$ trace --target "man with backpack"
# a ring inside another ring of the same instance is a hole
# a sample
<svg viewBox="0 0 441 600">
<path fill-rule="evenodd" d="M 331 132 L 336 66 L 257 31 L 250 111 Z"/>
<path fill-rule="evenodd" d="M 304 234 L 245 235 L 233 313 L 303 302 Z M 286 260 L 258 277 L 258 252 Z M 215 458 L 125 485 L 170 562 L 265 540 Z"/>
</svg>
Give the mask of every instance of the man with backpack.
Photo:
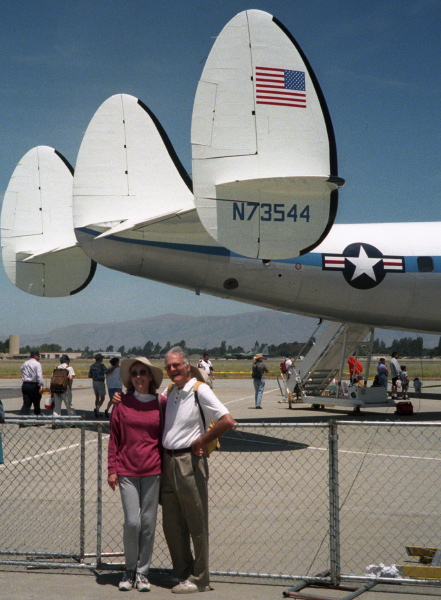
<svg viewBox="0 0 441 600">
<path fill-rule="evenodd" d="M 72 382 L 75 375 L 74 369 L 70 366 L 70 358 L 64 353 L 60 358 L 60 365 L 53 372 L 51 380 L 51 392 L 54 401 L 53 416 L 56 417 L 61 416 L 61 407 L 63 401 L 69 416 L 75 416 L 76 412 L 72 405 Z M 54 424 L 52 428 L 56 428 Z"/>
<path fill-rule="evenodd" d="M 294 373 L 294 364 L 292 361 L 292 354 L 287 354 L 285 360 L 283 360 L 280 364 L 280 370 L 283 375 L 286 375 L 286 382 Z"/>
<path fill-rule="evenodd" d="M 164 392 L 167 402 L 164 419 L 163 446 L 164 450 L 161 486 L 161 500 L 163 512 L 163 527 L 173 564 L 173 574 L 176 579 L 176 584 L 172 589 L 172 593 L 187 593 L 208 591 L 211 589 L 209 579 L 208 528 L 208 466 L 206 452 L 206 446 L 227 431 L 233 428 L 235 423 L 228 410 L 218 399 L 208 385 L 200 383 L 195 390 L 196 383 L 204 379 L 198 368 L 190 365 L 188 356 L 182 348 L 175 347 L 170 349 L 165 358 L 165 369 L 172 383 Z M 215 423 L 211 429 L 204 426 L 203 419 L 206 426 L 212 419 Z M 193 544 L 193 552 L 190 543 L 190 538 Z"/>
<path fill-rule="evenodd" d="M 254 357 L 254 362 L 252 366 L 252 375 L 255 391 L 255 409 L 262 409 L 261 404 L 265 382 L 265 373 L 269 372 L 264 362 L 263 364 L 264 356 L 261 354 L 256 354 Z"/>
</svg>

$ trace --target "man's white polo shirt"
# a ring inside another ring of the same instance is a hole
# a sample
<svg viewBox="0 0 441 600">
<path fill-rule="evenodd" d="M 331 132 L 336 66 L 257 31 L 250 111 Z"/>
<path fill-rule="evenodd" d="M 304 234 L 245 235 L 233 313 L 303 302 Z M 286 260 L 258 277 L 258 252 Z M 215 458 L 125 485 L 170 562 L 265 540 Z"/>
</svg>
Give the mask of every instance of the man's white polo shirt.
<svg viewBox="0 0 441 600">
<path fill-rule="evenodd" d="M 163 448 L 174 450 L 189 448 L 196 439 L 205 433 L 203 426 L 199 409 L 195 399 L 193 387 L 197 380 L 193 378 L 180 390 L 175 386 L 171 391 L 166 406 L 163 439 Z M 221 403 L 207 384 L 201 384 L 198 389 L 198 398 L 204 414 L 207 427 L 212 419 L 216 422 L 223 416 L 229 413 L 228 409 Z M 167 389 L 162 393 L 167 397 Z"/>
</svg>

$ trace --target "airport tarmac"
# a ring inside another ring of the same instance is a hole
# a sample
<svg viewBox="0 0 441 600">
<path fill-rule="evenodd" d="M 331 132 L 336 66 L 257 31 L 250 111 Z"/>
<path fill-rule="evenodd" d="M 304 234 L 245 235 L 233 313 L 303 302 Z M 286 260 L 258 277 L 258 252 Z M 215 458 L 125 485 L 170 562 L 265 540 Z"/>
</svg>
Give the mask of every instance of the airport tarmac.
<svg viewBox="0 0 441 600">
<path fill-rule="evenodd" d="M 330 407 L 324 410 L 313 410 L 310 405 L 296 404 L 291 411 L 286 403 L 279 402 L 281 396 L 276 380 L 267 380 L 261 411 L 254 408 L 254 391 L 251 379 L 247 380 L 220 379 L 215 381 L 215 391 L 223 403 L 227 405 L 235 419 L 241 422 L 285 422 L 316 423 L 334 419 L 364 421 L 391 420 L 414 421 L 441 421 L 441 401 L 422 398 L 412 400 L 415 412 L 413 416 L 395 415 L 393 408 L 362 409 L 360 414 L 354 415 L 346 408 Z M 8 600 L 12 598 L 19 600 L 84 600 L 107 599 L 119 596 L 118 584 L 121 574 L 111 571 L 89 571 L 30 569 L 0 565 L 0 600 Z M 208 593 L 211 600 L 235 600 L 239 598 L 254 600 L 281 599 L 284 591 L 293 586 L 295 582 L 276 581 L 272 583 L 236 578 L 213 577 L 212 582 L 214 590 Z M 360 597 L 364 600 L 387 600 L 401 598 L 412 600 L 441 597 L 441 588 L 429 587 L 416 589 L 412 586 L 401 586 L 380 584 Z M 75 380 L 74 385 L 74 407 L 88 419 L 93 419 L 94 396 L 90 380 Z M 7 415 L 12 416 L 18 413 L 21 406 L 20 380 L 0 380 L 0 393 Z M 324 598 L 347 598 L 349 591 L 309 588 L 304 593 Z M 152 596 L 156 598 L 170 598 L 170 589 L 152 573 Z"/>
<path fill-rule="evenodd" d="M 441 421 L 441 400 L 426 398 L 424 387 L 420 398 L 411 398 L 415 414 L 411 416 L 403 415 L 395 415 L 395 407 L 382 407 L 363 408 L 358 415 L 354 415 L 351 408 L 327 406 L 325 410 L 313 409 L 311 404 L 307 403 L 294 404 L 290 410 L 287 402 L 283 401 L 277 381 L 273 379 L 267 380 L 264 391 L 261 410 L 257 410 L 254 405 L 254 392 L 253 383 L 251 379 L 217 379 L 214 383 L 214 390 L 218 397 L 229 409 L 234 418 L 243 422 L 321 422 L 334 419 L 377 420 L 422 420 Z M 76 409 L 87 419 L 93 419 L 94 395 L 90 379 L 75 379 L 73 387 L 73 403 Z M 21 383 L 20 379 L 1 379 L 0 384 L 0 396 L 7 414 L 17 414 L 22 404 L 20 391 Z M 441 381 L 430 381 L 431 388 L 427 387 L 427 393 L 434 391 L 441 393 Z M 167 378 L 164 382 L 164 389 L 169 382 Z M 44 406 L 44 395 L 40 406 Z M 107 403 L 107 396 L 103 408 Z M 43 413 L 50 414 L 50 410 Z"/>
</svg>

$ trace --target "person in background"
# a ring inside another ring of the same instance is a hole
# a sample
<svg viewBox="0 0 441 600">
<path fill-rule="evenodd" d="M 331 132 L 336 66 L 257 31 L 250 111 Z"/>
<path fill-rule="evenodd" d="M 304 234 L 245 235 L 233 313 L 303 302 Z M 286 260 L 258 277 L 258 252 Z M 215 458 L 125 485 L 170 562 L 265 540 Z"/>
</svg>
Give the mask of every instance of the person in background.
<svg viewBox="0 0 441 600">
<path fill-rule="evenodd" d="M 66 390 L 62 393 L 57 393 L 53 394 L 54 405 L 53 412 L 53 417 L 61 416 L 61 410 L 62 402 L 64 402 L 68 416 L 72 416 L 76 415 L 76 412 L 72 405 L 72 389 L 73 379 L 75 376 L 75 371 L 70 365 L 70 358 L 64 353 L 60 358 L 60 368 L 68 370 L 68 378 Z M 52 428 L 55 429 L 56 425 L 52 423 Z"/>
<path fill-rule="evenodd" d="M 398 362 L 398 352 L 392 351 L 391 358 L 389 362 L 391 376 L 392 388 L 391 386 L 392 395 L 392 399 L 397 399 L 397 382 L 400 377 L 401 368 Z"/>
<path fill-rule="evenodd" d="M 212 387 L 213 389 L 214 371 L 211 361 L 209 359 L 209 355 L 206 351 L 203 355 L 203 358 L 199 360 L 198 364 L 198 368 L 203 370 L 206 372 L 208 381 L 207 382 L 211 389 Z"/>
<path fill-rule="evenodd" d="M 263 364 L 264 356 L 261 354 L 256 354 L 254 357 L 254 362 L 252 366 L 252 375 L 255 391 L 255 409 L 261 409 L 261 403 L 264 389 L 265 385 L 265 374 L 269 371 L 264 363 Z"/>
<path fill-rule="evenodd" d="M 418 377 L 415 377 L 413 381 L 413 385 L 415 392 L 415 393 L 419 394 L 421 393 L 422 383 L 419 379 Z"/>
<path fill-rule="evenodd" d="M 384 387 L 387 388 L 388 380 L 388 371 L 385 358 L 380 358 L 377 366 L 377 370 L 380 386 L 380 387 Z"/>
<path fill-rule="evenodd" d="M 286 370 L 287 380 L 287 382 L 294 373 L 294 370 L 295 366 L 292 359 L 292 355 L 288 354 L 285 360 L 285 366 Z"/>
<path fill-rule="evenodd" d="M 358 375 L 355 380 L 355 385 L 359 387 L 363 388 L 364 386 L 363 376 L 359 375 Z"/>
<path fill-rule="evenodd" d="M 361 363 L 357 360 L 355 355 L 353 355 L 347 361 L 349 369 L 350 381 L 354 385 L 358 383 L 358 377 L 363 371 L 363 367 Z"/>
<path fill-rule="evenodd" d="M 30 415 L 31 407 L 32 405 L 34 408 L 34 414 L 37 416 L 41 414 L 40 404 L 43 390 L 44 390 L 44 384 L 42 368 L 40 362 L 40 353 L 36 350 L 30 351 L 30 359 L 23 363 L 20 369 L 22 373 L 22 385 L 21 389 L 23 397 L 23 404 L 19 414 L 26 415 Z"/>
<path fill-rule="evenodd" d="M 113 407 L 112 399 L 115 393 L 122 394 L 122 383 L 120 375 L 120 361 L 119 357 L 112 357 L 110 360 L 111 367 L 106 370 L 106 380 L 109 398 L 108 404 L 105 410 L 105 414 L 106 418 L 109 418 L 109 410 Z"/>
<path fill-rule="evenodd" d="M 402 390 L 402 399 L 408 399 L 408 394 L 409 380 L 407 372 L 407 367 L 403 365 L 404 366 L 401 366 L 400 378 Z"/>
<path fill-rule="evenodd" d="M 124 516 L 123 539 L 126 571 L 118 586 L 121 591 L 128 591 L 134 587 L 141 592 L 150 591 L 150 584 L 147 577 L 152 556 L 160 487 L 161 461 L 162 412 L 165 407 L 165 400 L 162 407 L 157 392 L 164 376 L 161 368 L 153 366 L 144 356 L 133 359 L 123 359 L 121 366 L 121 378 L 127 391 L 115 405 L 112 411 L 110 423 L 110 435 L 108 449 L 108 484 L 114 491 L 119 484 Z"/>
<path fill-rule="evenodd" d="M 105 396 L 105 379 L 106 367 L 103 363 L 103 355 L 99 353 L 95 355 L 95 363 L 92 364 L 89 370 L 88 377 L 93 380 L 93 388 L 95 395 L 95 404 L 94 413 L 96 418 L 100 417 L 99 409 L 104 402 Z"/>
</svg>

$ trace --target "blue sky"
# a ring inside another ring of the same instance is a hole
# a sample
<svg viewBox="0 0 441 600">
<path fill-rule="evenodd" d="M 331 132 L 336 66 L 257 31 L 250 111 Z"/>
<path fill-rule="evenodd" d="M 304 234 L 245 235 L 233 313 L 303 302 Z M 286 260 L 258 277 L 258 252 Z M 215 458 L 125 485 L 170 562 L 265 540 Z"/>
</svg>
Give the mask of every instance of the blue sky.
<svg viewBox="0 0 441 600">
<path fill-rule="evenodd" d="M 412 221 L 441 220 L 440 186 L 441 182 L 441 111 L 441 54 L 439 35 L 441 24 L 441 0 L 400 0 L 361 2 L 350 0 L 274 0 L 246 2 L 233 0 L 31 0 L 4 0 L 0 23 L 0 199 L 19 159 L 31 148 L 41 144 L 55 147 L 74 165 L 85 127 L 101 103 L 115 93 L 129 93 L 142 99 L 161 121 L 186 169 L 191 172 L 190 129 L 193 99 L 202 67 L 217 34 L 236 13 L 253 7 L 272 13 L 291 31 L 311 63 L 326 98 L 335 129 L 339 159 L 339 174 L 348 182 L 340 194 L 338 222 Z M 2 334 L 39 332 L 67 324 L 131 319 L 171 312 L 190 314 L 229 314 L 252 310 L 248 305 L 193 294 L 98 267 L 97 274 L 85 292 L 66 299 L 40 299 L 15 289 L 0 268 Z"/>
</svg>

